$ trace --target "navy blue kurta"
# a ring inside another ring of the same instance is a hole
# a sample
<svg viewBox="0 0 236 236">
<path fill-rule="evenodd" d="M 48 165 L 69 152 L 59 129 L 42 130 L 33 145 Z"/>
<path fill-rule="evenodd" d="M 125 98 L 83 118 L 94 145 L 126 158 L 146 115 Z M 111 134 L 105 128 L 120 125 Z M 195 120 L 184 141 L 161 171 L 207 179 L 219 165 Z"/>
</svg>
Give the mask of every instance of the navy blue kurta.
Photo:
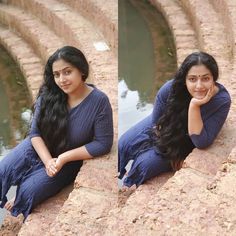
<svg viewBox="0 0 236 236">
<path fill-rule="evenodd" d="M 155 144 L 155 140 L 152 141 L 151 131 L 165 111 L 168 97 L 170 93 L 173 81 L 172 79 L 163 85 L 157 94 L 152 114 L 131 128 L 124 134 L 120 137 L 118 145 L 118 170 L 120 174 L 119 178 L 122 179 L 126 172 L 125 167 L 130 160 L 133 160 L 132 166 L 123 182 L 124 185 L 129 187 L 134 185 L 138 186 L 147 180 L 160 174 L 172 170 L 170 161 L 164 158 L 158 148 Z M 191 141 L 190 144 L 193 147 L 182 147 L 185 148 L 189 148 L 186 150 L 192 150 L 194 147 L 199 148 L 205 148 L 212 144 L 217 135 L 221 129 L 225 121 L 230 108 L 231 100 L 229 94 L 222 84 L 216 83 L 219 89 L 218 93 L 207 103 L 201 106 L 201 114 L 203 121 L 203 129 L 199 135 L 193 135 L 189 136 Z"/>
<path fill-rule="evenodd" d="M 40 101 L 40 97 L 37 102 L 29 136 L 13 149 L 0 163 L 0 193 L 1 207 L 4 206 L 7 200 L 6 195 L 12 185 L 17 185 L 17 190 L 15 202 L 11 212 L 12 215 L 16 216 L 22 212 L 25 218 L 26 218 L 33 208 L 41 202 L 57 193 L 64 187 L 72 182 L 75 178 L 82 165 L 83 161 L 75 161 L 68 163 L 53 177 L 49 177 L 46 172 L 44 165 L 34 149 L 31 142 L 32 137 L 41 136 L 37 127 L 36 122 L 39 111 Z M 85 146 L 90 155 L 94 157 L 103 155 L 109 152 L 112 146 L 113 140 L 113 131 L 112 110 L 107 96 L 95 87 L 88 96 L 78 105 L 73 108 L 69 111 L 68 126 L 68 141 L 69 145 L 68 150 L 80 147 Z"/>
</svg>

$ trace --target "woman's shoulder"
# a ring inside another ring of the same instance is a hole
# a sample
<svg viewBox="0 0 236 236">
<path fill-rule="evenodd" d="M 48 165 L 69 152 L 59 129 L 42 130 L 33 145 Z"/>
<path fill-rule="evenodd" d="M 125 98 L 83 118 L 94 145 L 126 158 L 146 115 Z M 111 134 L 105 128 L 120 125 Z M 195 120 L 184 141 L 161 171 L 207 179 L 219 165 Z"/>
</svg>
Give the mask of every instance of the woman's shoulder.
<svg viewBox="0 0 236 236">
<path fill-rule="evenodd" d="M 218 111 L 222 109 L 224 109 L 223 110 L 227 108 L 227 110 L 229 109 L 231 104 L 231 100 L 230 95 L 226 88 L 221 84 L 217 82 L 216 84 L 219 89 L 218 93 L 207 103 L 203 105 L 201 109 L 203 112 L 204 113 L 209 114 L 218 110 Z"/>
<path fill-rule="evenodd" d="M 170 80 L 169 80 L 162 85 L 157 94 L 157 95 L 162 101 L 166 101 L 170 93 L 172 87 L 173 81 L 173 79 L 172 79 Z"/>
<path fill-rule="evenodd" d="M 216 85 L 218 86 L 219 90 L 217 94 L 215 95 L 214 99 L 219 101 L 220 99 L 223 102 L 227 102 L 231 103 L 231 98 L 229 93 L 227 89 L 222 84 L 217 82 Z"/>
<path fill-rule="evenodd" d="M 98 102 L 101 101 L 107 101 L 105 100 L 109 101 L 109 99 L 107 95 L 101 90 L 97 88 L 97 87 L 92 84 L 87 84 L 92 87 L 93 87 L 92 96 L 93 94 L 92 98 L 93 96 L 93 100 Z"/>
</svg>

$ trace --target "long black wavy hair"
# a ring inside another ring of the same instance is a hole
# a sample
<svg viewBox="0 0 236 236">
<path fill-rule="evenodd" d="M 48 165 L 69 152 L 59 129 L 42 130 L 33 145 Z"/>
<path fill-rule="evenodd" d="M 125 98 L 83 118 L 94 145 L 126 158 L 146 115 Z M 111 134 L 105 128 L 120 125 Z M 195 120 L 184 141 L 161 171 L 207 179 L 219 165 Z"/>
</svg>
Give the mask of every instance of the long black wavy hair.
<svg viewBox="0 0 236 236">
<path fill-rule="evenodd" d="M 40 96 L 40 109 L 37 124 L 41 136 L 50 152 L 53 157 L 56 157 L 67 149 L 68 111 L 67 94 L 60 89 L 55 82 L 52 67 L 54 62 L 61 59 L 75 67 L 81 72 L 83 82 L 87 79 L 89 72 L 89 66 L 87 61 L 83 53 L 78 49 L 74 47 L 70 46 L 64 46 L 56 51 L 53 55 L 50 56 L 46 64 L 44 72 L 44 80 L 38 94 L 38 99 Z"/>
<path fill-rule="evenodd" d="M 210 55 L 204 52 L 194 52 L 185 59 L 180 67 L 176 73 L 174 77 L 173 83 L 170 94 L 167 101 L 167 107 L 165 112 L 160 118 L 157 123 L 155 132 L 157 135 L 157 145 L 163 156 L 171 161 L 172 166 L 182 162 L 193 149 L 194 147 L 188 134 L 188 110 L 190 101 L 192 97 L 188 91 L 186 85 L 186 77 L 188 72 L 193 66 L 198 65 L 204 65 L 208 68 L 211 73 L 215 82 L 218 78 L 218 66 L 214 58 Z"/>
</svg>

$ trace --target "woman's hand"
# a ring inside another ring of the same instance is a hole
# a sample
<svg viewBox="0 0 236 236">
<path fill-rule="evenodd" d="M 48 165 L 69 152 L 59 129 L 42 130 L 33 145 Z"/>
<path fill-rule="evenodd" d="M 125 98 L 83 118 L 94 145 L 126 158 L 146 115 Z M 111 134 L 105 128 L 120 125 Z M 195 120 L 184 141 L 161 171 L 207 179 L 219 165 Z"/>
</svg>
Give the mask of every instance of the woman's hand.
<svg viewBox="0 0 236 236">
<path fill-rule="evenodd" d="M 49 177 L 52 177 L 56 175 L 58 171 L 56 167 L 56 158 L 51 158 L 53 159 L 48 160 L 45 166 L 46 172 Z"/>
<path fill-rule="evenodd" d="M 58 158 L 53 158 L 48 161 L 45 167 L 47 175 L 50 177 L 54 177 L 61 169 L 64 166 L 65 162 L 62 155 L 59 155 Z"/>
<path fill-rule="evenodd" d="M 56 166 L 57 172 L 59 172 L 66 162 L 65 161 L 63 154 L 61 154 L 61 156 L 60 154 L 56 160 Z"/>
<path fill-rule="evenodd" d="M 211 98 L 216 94 L 218 89 L 216 85 L 214 83 L 208 91 L 205 97 L 201 99 L 193 98 L 191 100 L 190 105 L 193 104 L 191 105 L 199 106 L 199 107 L 203 105 L 204 104 L 205 104 L 210 101 Z"/>
</svg>

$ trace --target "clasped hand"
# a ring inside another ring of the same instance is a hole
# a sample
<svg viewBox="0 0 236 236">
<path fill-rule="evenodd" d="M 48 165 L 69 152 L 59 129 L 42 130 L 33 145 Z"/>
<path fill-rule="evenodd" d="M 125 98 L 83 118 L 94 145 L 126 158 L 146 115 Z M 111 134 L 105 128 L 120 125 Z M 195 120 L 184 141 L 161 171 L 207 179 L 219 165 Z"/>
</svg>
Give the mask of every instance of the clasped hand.
<svg viewBox="0 0 236 236">
<path fill-rule="evenodd" d="M 53 158 L 49 160 L 45 166 L 46 172 L 49 177 L 53 177 L 54 176 L 60 171 L 64 164 L 61 158 L 57 157 L 59 158 Z"/>
<path fill-rule="evenodd" d="M 210 101 L 211 98 L 217 93 L 217 89 L 218 89 L 216 85 L 214 83 L 208 91 L 206 95 L 206 96 L 201 99 L 193 98 L 191 99 L 191 103 L 195 105 L 200 106 L 204 104 L 205 104 Z"/>
</svg>

